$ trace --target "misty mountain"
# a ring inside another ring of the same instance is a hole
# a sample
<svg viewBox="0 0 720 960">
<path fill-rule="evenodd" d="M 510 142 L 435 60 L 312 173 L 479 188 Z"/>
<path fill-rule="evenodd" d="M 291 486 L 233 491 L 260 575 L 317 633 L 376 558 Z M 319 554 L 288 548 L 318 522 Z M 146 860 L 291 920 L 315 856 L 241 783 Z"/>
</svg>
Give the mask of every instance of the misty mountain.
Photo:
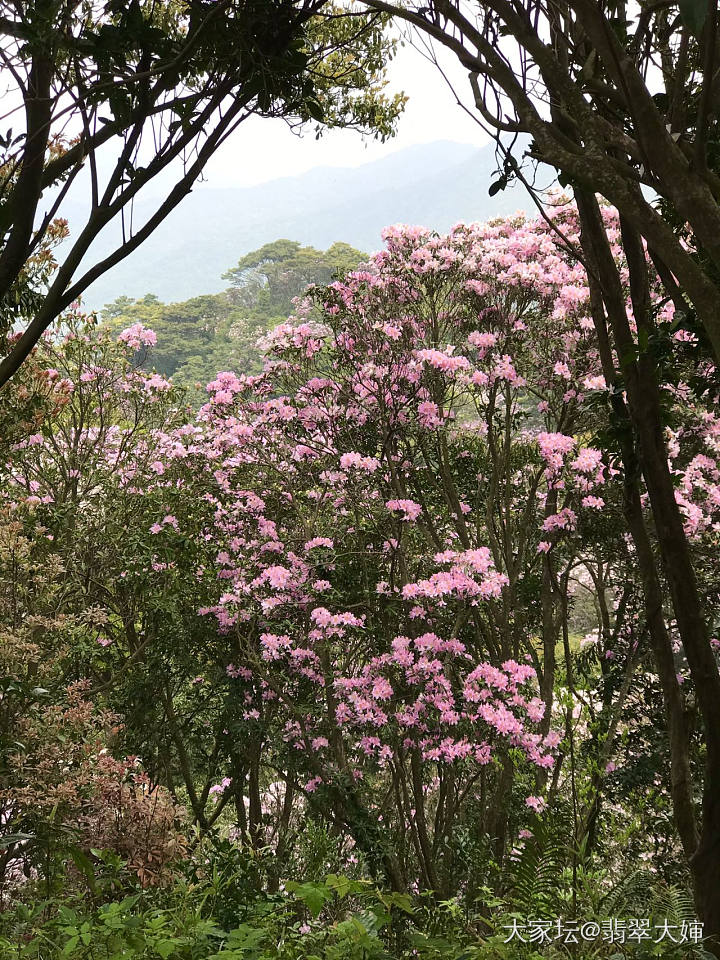
<svg viewBox="0 0 720 960">
<path fill-rule="evenodd" d="M 96 309 L 122 295 L 138 298 L 152 292 L 167 302 L 222 290 L 227 285 L 220 276 L 244 254 L 282 236 L 324 249 L 339 239 L 369 253 L 381 247 L 380 229 L 389 224 L 404 222 L 445 230 L 458 221 L 482 220 L 528 208 L 527 194 L 517 184 L 491 197 L 487 194 L 496 169 L 494 148 L 440 141 L 406 148 L 377 161 L 350 168 L 323 167 L 248 188 L 215 188 L 199 185 L 140 248 L 89 288 L 84 297 L 85 305 Z M 120 239 L 120 225 L 112 223 L 90 249 L 93 259 L 106 255 Z M 140 226 L 154 209 L 151 201 L 138 201 L 133 210 L 133 223 Z M 75 197 L 67 214 L 72 232 L 73 222 L 82 223 L 83 197 Z"/>
</svg>

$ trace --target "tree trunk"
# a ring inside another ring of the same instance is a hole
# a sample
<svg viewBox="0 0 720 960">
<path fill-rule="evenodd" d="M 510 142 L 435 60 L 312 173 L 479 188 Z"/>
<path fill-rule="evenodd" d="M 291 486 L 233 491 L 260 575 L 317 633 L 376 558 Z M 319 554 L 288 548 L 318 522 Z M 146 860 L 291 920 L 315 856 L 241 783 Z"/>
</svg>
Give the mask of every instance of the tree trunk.
<svg viewBox="0 0 720 960">
<path fill-rule="evenodd" d="M 262 825 L 262 810 L 260 788 L 260 765 L 261 745 L 258 743 L 253 745 L 250 755 L 248 778 L 248 798 L 249 802 L 248 817 L 250 842 L 253 849 L 258 849 L 264 845 L 264 839 Z"/>
<path fill-rule="evenodd" d="M 604 229 L 596 199 L 588 192 L 579 189 L 576 194 L 583 230 L 583 246 L 590 263 L 596 270 L 595 282 L 599 283 L 627 391 L 629 416 L 639 444 L 639 462 L 646 485 L 676 622 L 692 677 L 704 726 L 706 754 L 702 825 L 698 845 L 690 860 L 698 911 L 713 942 L 714 952 L 720 957 L 720 678 L 706 628 L 691 552 L 674 492 L 664 437 L 657 372 L 650 354 L 637 348 L 628 320 L 623 289 Z M 621 218 L 622 237 L 630 274 L 631 299 L 638 330 L 652 333 L 647 265 L 639 234 Z M 683 736 L 675 716 L 672 738 Z M 681 767 L 676 772 L 679 785 L 686 776 Z M 653 599 L 654 584 L 648 584 L 651 588 L 651 605 L 656 607 L 658 598 Z M 684 833 L 691 842 L 691 835 L 686 824 Z"/>
</svg>

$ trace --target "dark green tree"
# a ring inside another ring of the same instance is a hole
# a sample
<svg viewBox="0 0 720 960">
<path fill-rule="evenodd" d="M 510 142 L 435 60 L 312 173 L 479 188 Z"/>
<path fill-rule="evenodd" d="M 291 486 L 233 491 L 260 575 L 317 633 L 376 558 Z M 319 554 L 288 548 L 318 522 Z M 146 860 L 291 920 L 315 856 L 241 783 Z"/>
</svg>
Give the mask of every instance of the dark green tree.
<svg viewBox="0 0 720 960">
<path fill-rule="evenodd" d="M 158 339 L 151 361 L 158 371 L 186 389 L 192 401 L 202 401 L 206 396 L 204 386 L 221 370 L 231 369 L 237 373 L 258 373 L 261 365 L 260 354 L 255 342 L 265 333 L 292 312 L 294 298 L 300 296 L 309 284 L 326 284 L 360 265 L 368 255 L 345 243 L 336 242 L 325 251 L 303 246 L 299 242 L 280 239 L 248 254 L 222 276 L 233 283 L 229 289 L 218 294 L 199 296 L 183 302 L 165 304 L 152 294 L 136 300 L 122 295 L 103 309 L 103 320 L 112 329 L 118 331 L 138 321 L 154 330 Z"/>
<path fill-rule="evenodd" d="M 342 275 L 356 268 L 366 258 L 365 254 L 345 243 L 336 242 L 324 252 L 309 246 L 302 246 L 299 242 L 281 239 L 265 245 L 241 258 L 236 267 L 223 274 L 223 278 L 229 280 L 234 288 L 231 293 L 233 299 L 256 312 L 261 311 L 268 317 L 284 317 L 291 311 L 292 299 L 300 294 L 310 284 L 322 285 L 331 282 L 336 275 Z"/>
</svg>

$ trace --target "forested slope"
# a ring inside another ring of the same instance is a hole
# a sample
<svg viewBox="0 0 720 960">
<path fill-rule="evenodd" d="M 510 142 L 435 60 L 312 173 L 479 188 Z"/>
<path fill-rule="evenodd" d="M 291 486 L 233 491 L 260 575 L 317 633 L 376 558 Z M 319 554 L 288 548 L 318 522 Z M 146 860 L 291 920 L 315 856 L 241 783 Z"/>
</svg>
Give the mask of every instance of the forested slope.
<svg viewBox="0 0 720 960">
<path fill-rule="evenodd" d="M 293 299 L 301 295 L 309 284 L 327 284 L 335 277 L 355 268 L 366 258 L 366 254 L 340 241 L 323 251 L 281 238 L 244 256 L 222 276 L 229 285 L 223 292 L 194 297 L 184 301 L 165 303 L 152 293 L 137 299 L 126 296 L 119 297 L 102 312 L 103 321 L 113 330 L 119 331 L 135 323 L 143 323 L 158 332 L 158 344 L 152 358 L 153 365 L 161 374 L 187 390 L 194 402 L 205 397 L 204 386 L 218 371 L 230 369 L 238 373 L 258 373 L 261 366 L 261 357 L 256 345 L 257 339 L 293 312 Z"/>
</svg>

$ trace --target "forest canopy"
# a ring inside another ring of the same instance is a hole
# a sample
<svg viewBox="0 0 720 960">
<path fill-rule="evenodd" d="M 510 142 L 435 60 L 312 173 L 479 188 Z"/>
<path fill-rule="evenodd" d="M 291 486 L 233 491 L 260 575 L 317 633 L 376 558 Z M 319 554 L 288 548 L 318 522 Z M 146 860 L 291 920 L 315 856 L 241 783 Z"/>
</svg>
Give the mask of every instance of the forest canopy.
<svg viewBox="0 0 720 960">
<path fill-rule="evenodd" d="M 102 322 L 116 333 L 138 321 L 156 331 L 158 343 L 151 355 L 151 363 L 164 377 L 172 378 L 174 384 L 186 388 L 193 399 L 202 402 L 206 399 L 205 385 L 221 370 L 231 369 L 242 374 L 258 373 L 263 365 L 257 344 L 260 337 L 285 320 L 293 312 L 293 300 L 301 295 L 310 284 L 325 284 L 357 267 L 367 259 L 367 255 L 342 242 L 333 243 L 325 252 L 293 241 L 282 239 L 265 245 L 241 258 L 236 266 L 222 276 L 232 283 L 228 289 L 218 294 L 196 297 L 182 303 L 164 304 L 151 294 L 139 299 L 120 297 L 101 311 Z"/>
<path fill-rule="evenodd" d="M 403 94 L 385 92 L 384 72 L 397 44 L 385 31 L 387 16 L 317 0 L 193 0 L 67 3 L 56 0 L 36 0 L 30 3 L 3 3 L 0 18 L 0 34 L 10 127 L 0 145 L 0 389 L 10 380 L 42 335 L 92 283 L 140 246 L 190 191 L 214 153 L 249 116 L 280 117 L 299 127 L 310 123 L 317 132 L 337 126 L 361 130 L 382 139 L 390 135 L 404 104 Z M 88 211 L 67 245 L 58 249 L 58 240 L 68 236 L 64 205 L 71 188 L 85 192 Z M 164 172 L 170 177 L 143 223 L 134 223 L 130 214 L 135 200 L 163 181 Z M 114 233 L 116 239 L 109 253 L 97 258 L 90 248 L 100 233 Z M 20 338 L 9 338 L 15 320 L 26 321 Z"/>
<path fill-rule="evenodd" d="M 705 747 L 695 673 L 677 625 L 651 590 L 667 591 L 666 574 L 641 534 L 651 515 L 641 476 L 626 469 L 627 437 L 614 414 L 584 268 L 556 243 L 556 229 L 575 239 L 581 227 L 577 208 L 561 199 L 550 222 L 520 218 L 457 227 L 443 236 L 420 227 L 388 227 L 383 249 L 336 281 L 311 288 L 265 336 L 259 373 L 218 372 L 195 412 L 151 360 L 161 337 L 137 316 L 122 330 L 68 313 L 62 341 L 46 339 L 23 372 L 25 389 L 36 398 L 35 418 L 3 467 L 3 665 L 6 673 L 4 769 L 3 937 L 20 929 L 30 958 L 135 949 L 143 956 L 234 958 L 252 948 L 260 956 L 439 957 L 536 958 L 534 916 L 563 917 L 601 957 L 615 956 L 620 930 L 637 930 L 639 957 L 703 956 L 692 892 L 693 857 L 702 825 Z M 696 370 L 692 336 L 679 327 L 656 276 L 651 291 L 657 325 L 675 361 L 663 388 L 671 417 L 670 453 L 683 529 L 704 605 L 716 602 L 719 492 L 717 390 L 711 367 Z M 303 248 L 283 240 L 240 260 L 235 276 L 285 277 L 287 263 L 308 264 Z M 559 926 L 545 941 L 549 958 L 564 955 Z M 602 208 L 606 235 L 619 238 L 617 212 Z"/>
<path fill-rule="evenodd" d="M 720 958 L 720 272 L 720 35 L 715 1 L 463 0 L 328 2 L 321 0 L 138 0 L 83 3 L 36 0 L 1 5 L 0 45 L 17 129 L 1 138 L 0 181 L 0 955 L 26 960 L 161 958 L 168 960 L 639 960 Z M 499 164 L 489 194 L 521 181 L 539 212 L 438 230 L 403 223 L 384 229 L 381 249 L 369 256 L 338 242 L 323 252 L 282 238 L 243 256 L 225 275 L 227 290 L 181 303 L 121 297 L 99 317 L 84 314 L 80 296 L 94 279 L 138 247 L 191 189 L 210 158 L 247 116 L 280 117 L 296 128 L 350 127 L 382 138 L 392 135 L 405 98 L 385 90 L 385 69 L 400 40 L 399 27 L 439 66 L 438 47 L 466 71 L 478 122 L 494 139 Z M 125 220 L 138 194 L 180 158 L 177 179 L 142 226 Z M 60 208 L 85 175 L 89 213 L 71 238 Z M 94 238 L 114 221 L 129 225 L 107 258 L 87 258 Z M 564 192 L 537 189 L 539 164 L 551 168 Z M 103 177 L 100 151 L 115 159 Z"/>
</svg>

